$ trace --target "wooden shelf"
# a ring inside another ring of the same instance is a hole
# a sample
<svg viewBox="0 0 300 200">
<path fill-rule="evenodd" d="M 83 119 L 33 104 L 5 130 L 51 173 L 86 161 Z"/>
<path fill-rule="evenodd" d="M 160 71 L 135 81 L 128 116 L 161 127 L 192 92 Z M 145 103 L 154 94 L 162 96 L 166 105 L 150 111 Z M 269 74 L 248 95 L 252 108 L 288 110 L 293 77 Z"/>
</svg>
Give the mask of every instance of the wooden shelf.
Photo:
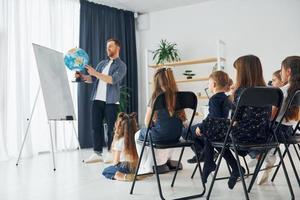
<svg viewBox="0 0 300 200">
<path fill-rule="evenodd" d="M 197 98 L 201 100 L 207 100 L 210 99 L 206 96 L 198 96 Z"/>
<path fill-rule="evenodd" d="M 176 83 L 185 83 L 192 82 L 203 81 L 207 81 L 210 79 L 207 77 L 201 77 L 199 78 L 185 79 L 180 80 L 176 80 Z"/>
<path fill-rule="evenodd" d="M 203 81 L 207 81 L 210 79 L 207 77 L 201 77 L 197 78 L 187 79 L 176 80 L 176 83 L 187 83 L 192 82 Z M 154 82 L 149 82 L 149 84 L 152 84 Z"/>
<path fill-rule="evenodd" d="M 149 67 L 153 68 L 157 68 L 167 66 L 173 67 L 189 65 L 198 64 L 213 63 L 218 61 L 218 58 L 216 57 L 211 57 L 207 58 L 204 58 L 192 60 L 181 61 L 169 63 L 154 65 L 149 65 Z M 226 60 L 225 58 L 221 58 L 221 61 L 225 61 Z"/>
</svg>

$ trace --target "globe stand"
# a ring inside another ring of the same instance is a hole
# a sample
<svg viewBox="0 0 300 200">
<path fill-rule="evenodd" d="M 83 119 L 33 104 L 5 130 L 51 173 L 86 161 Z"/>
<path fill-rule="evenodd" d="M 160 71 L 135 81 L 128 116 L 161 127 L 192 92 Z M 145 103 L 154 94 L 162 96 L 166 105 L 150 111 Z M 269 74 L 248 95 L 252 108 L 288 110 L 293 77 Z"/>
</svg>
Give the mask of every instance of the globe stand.
<svg viewBox="0 0 300 200">
<path fill-rule="evenodd" d="M 75 78 L 75 80 L 71 82 L 76 83 L 84 82 L 81 77 L 80 75 L 79 77 Z M 82 73 L 78 71 L 77 71 L 74 73 L 79 75 Z"/>
<path fill-rule="evenodd" d="M 84 82 L 81 78 L 77 78 L 71 82 L 76 83 Z"/>
</svg>

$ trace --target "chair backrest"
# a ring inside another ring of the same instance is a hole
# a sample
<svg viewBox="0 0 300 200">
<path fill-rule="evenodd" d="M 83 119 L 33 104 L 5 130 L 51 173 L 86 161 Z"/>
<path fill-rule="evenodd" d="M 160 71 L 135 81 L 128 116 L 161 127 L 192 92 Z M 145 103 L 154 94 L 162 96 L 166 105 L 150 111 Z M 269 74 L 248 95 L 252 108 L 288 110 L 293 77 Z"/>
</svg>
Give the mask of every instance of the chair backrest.
<svg viewBox="0 0 300 200">
<path fill-rule="evenodd" d="M 195 113 L 196 113 L 197 103 L 197 98 L 195 94 L 192 92 L 182 91 L 176 93 L 176 104 L 175 111 L 177 111 L 185 109 L 191 109 L 193 110 L 192 115 L 190 119 L 189 125 L 187 130 L 189 131 L 187 133 L 185 137 L 186 140 L 191 131 L 190 128 L 194 119 Z M 149 123 L 147 132 L 148 132 L 150 127 L 151 127 L 152 121 L 155 111 L 156 111 L 167 108 L 165 98 L 165 93 L 162 93 L 155 99 L 153 104 L 152 111 Z"/>
<path fill-rule="evenodd" d="M 192 92 L 186 92 L 182 91 L 184 92 L 177 92 L 176 95 L 176 105 L 175 109 L 176 111 L 188 108 L 195 110 L 197 107 L 197 99 L 196 95 Z M 155 111 L 160 110 L 166 108 L 165 93 L 163 93 L 159 95 L 154 101 L 152 110 Z"/>
<path fill-rule="evenodd" d="M 280 108 L 282 103 L 283 98 L 283 94 L 282 92 L 279 88 L 271 87 L 252 87 L 246 89 L 242 92 L 241 96 L 238 102 L 238 106 L 246 106 L 261 107 L 274 106 Z"/>
<path fill-rule="evenodd" d="M 278 108 L 271 123 L 271 127 L 270 125 L 269 128 L 272 128 L 278 115 L 279 114 L 283 99 L 283 95 L 282 91 L 278 88 L 272 87 L 252 87 L 250 88 L 246 88 L 242 93 L 239 99 L 233 116 L 232 121 L 230 126 L 232 127 L 236 118 L 238 112 L 241 107 L 244 106 L 261 107 L 261 108 L 265 107 L 269 107 L 273 106 Z"/>
<path fill-rule="evenodd" d="M 288 103 L 285 108 L 284 113 L 280 119 L 279 120 L 279 124 L 281 124 L 284 119 L 287 112 L 290 107 L 295 106 L 300 107 L 300 90 L 297 90 L 293 95 L 289 102 Z M 299 121 L 298 119 L 298 123 L 299 125 Z M 298 128 L 298 125 L 297 126 Z"/>
<path fill-rule="evenodd" d="M 289 106 L 300 106 L 300 90 L 297 90 L 294 94 L 289 104 Z"/>
</svg>

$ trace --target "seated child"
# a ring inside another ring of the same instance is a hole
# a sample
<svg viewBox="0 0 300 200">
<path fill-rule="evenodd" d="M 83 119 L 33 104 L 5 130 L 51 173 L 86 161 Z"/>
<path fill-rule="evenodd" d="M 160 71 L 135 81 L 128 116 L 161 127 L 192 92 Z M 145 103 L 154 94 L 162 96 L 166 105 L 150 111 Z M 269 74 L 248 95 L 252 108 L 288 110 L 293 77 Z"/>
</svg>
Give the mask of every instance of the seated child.
<svg viewBox="0 0 300 200">
<path fill-rule="evenodd" d="M 115 132 L 113 141 L 112 145 L 113 155 L 113 165 L 108 167 L 104 169 L 102 173 L 106 178 L 114 180 L 125 181 L 132 181 L 134 176 L 135 169 L 138 161 L 138 156 L 135 143 L 134 137 L 137 130 L 138 130 L 137 125 L 136 117 L 136 113 L 127 114 L 123 112 L 119 114 L 115 124 Z"/>
<path fill-rule="evenodd" d="M 275 87 L 281 87 L 285 85 L 283 81 L 282 82 L 281 74 L 281 70 L 279 70 L 275 71 L 272 75 L 272 86 Z"/>
<path fill-rule="evenodd" d="M 276 87 L 280 88 L 287 84 L 283 82 L 281 76 L 281 70 L 276 70 L 272 75 L 272 81 L 270 82 L 270 86 Z M 248 164 L 249 167 L 255 167 L 257 164 L 258 160 L 260 156 L 260 151 L 253 151 L 249 152 L 250 159 L 252 159 Z M 267 161 L 270 157 L 271 163 L 272 163 L 276 161 L 276 157 L 270 152 L 267 157 L 266 160 Z M 257 178 L 259 184 L 263 184 L 261 183 L 265 181 L 266 180 L 260 181 L 260 177 L 259 176 L 258 179 Z M 269 164 L 272 165 L 274 164 Z"/>
<path fill-rule="evenodd" d="M 281 85 L 276 85 L 277 88 L 279 86 L 283 93 L 284 99 L 276 121 L 276 125 L 284 114 L 285 109 L 287 109 L 288 102 L 289 102 L 296 91 L 300 89 L 300 56 L 289 56 L 282 61 L 280 75 Z M 293 134 L 293 126 L 296 125 L 299 119 L 299 107 L 295 107 L 291 106 L 288 110 L 284 117 L 283 121 L 278 128 L 277 133 L 277 137 L 282 140 L 284 136 L 286 138 Z M 257 182 L 260 185 L 265 183 L 268 181 L 269 175 L 272 171 L 272 167 L 273 167 L 276 161 L 276 157 L 274 154 L 274 150 L 270 150 L 267 155 L 266 160 L 265 166 L 268 170 L 262 172 L 258 175 Z M 273 107 L 272 114 L 272 118 L 277 110 Z M 274 76 L 276 72 L 272 75 Z M 273 85 L 273 78 L 272 83 Z"/>
<path fill-rule="evenodd" d="M 146 113 L 145 118 L 145 128 L 141 128 L 136 134 L 136 142 L 138 153 L 140 153 L 143 145 L 138 141 L 144 141 L 146 138 L 147 126 L 151 123 L 152 124 L 149 131 L 152 137 L 152 141 L 155 143 L 165 144 L 167 143 L 178 142 L 182 134 L 183 124 L 186 120 L 185 110 L 178 111 L 174 109 L 176 109 L 176 92 L 178 92 L 177 84 L 176 83 L 173 72 L 170 68 L 159 68 L 155 73 L 153 79 L 153 91 L 150 100 L 148 104 Z M 156 162 L 160 169 L 162 173 L 174 169 L 173 162 L 167 161 L 171 159 L 174 149 L 155 149 Z M 146 173 L 153 172 L 153 160 L 151 148 L 145 147 L 145 150 L 141 160 L 141 164 L 139 170 L 140 174 Z M 165 93 L 165 97 L 166 107 L 162 109 L 155 111 L 155 112 L 151 121 L 151 115 L 155 100 L 161 93 Z M 149 140 L 148 136 L 147 140 Z"/>
<path fill-rule="evenodd" d="M 206 119 L 211 118 L 223 118 L 227 119 L 229 114 L 229 111 L 231 107 L 231 103 L 228 98 L 228 96 L 224 93 L 229 91 L 230 85 L 230 79 L 227 73 L 226 73 L 222 71 L 214 71 L 209 77 L 209 86 L 208 86 L 210 90 L 214 95 L 209 99 L 209 113 L 206 118 Z M 200 137 L 199 131 L 199 129 L 202 125 L 203 124 L 199 123 L 197 124 L 192 126 L 191 129 L 192 133 L 189 137 L 188 139 L 193 140 L 194 140 L 195 144 L 195 149 L 192 150 L 197 152 L 197 155 L 201 162 L 203 159 L 203 154 L 204 142 L 202 137 Z M 196 163 L 196 157 L 194 156 L 193 158 L 188 160 L 188 163 Z M 186 128 L 183 132 L 183 138 L 187 132 Z"/>
</svg>

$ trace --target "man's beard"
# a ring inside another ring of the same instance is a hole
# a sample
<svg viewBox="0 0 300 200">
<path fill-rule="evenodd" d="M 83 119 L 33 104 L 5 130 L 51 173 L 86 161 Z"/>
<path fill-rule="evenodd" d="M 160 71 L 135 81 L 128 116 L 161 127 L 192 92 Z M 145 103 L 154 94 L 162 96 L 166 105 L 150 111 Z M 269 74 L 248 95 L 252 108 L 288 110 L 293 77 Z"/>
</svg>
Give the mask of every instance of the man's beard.
<svg viewBox="0 0 300 200">
<path fill-rule="evenodd" d="M 108 52 L 108 57 L 114 57 L 115 53 L 113 52 Z"/>
</svg>

